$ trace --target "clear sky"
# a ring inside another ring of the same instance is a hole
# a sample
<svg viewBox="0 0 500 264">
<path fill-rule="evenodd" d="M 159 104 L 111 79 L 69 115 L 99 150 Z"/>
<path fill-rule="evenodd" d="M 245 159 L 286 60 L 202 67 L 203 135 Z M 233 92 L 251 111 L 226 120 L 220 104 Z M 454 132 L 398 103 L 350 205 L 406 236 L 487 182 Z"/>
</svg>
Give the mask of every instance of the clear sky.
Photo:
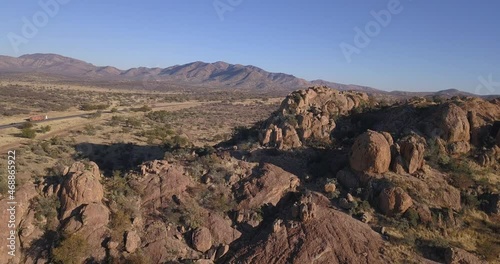
<svg viewBox="0 0 500 264">
<path fill-rule="evenodd" d="M 47 13 L 38 1 L 3 1 L 0 11 L 0 54 L 14 56 L 30 53 L 55 53 L 84 60 L 99 66 L 109 65 L 124 69 L 137 66 L 164 67 L 196 61 L 237 63 L 254 65 L 269 71 L 289 73 L 309 80 L 320 79 L 337 82 L 365 85 L 386 90 L 430 91 L 453 88 L 474 92 L 481 83 L 479 77 L 494 83 L 487 89 L 480 89 L 480 93 L 500 93 L 500 0 L 475 1 L 455 0 L 428 1 L 420 0 L 400 0 L 399 5 L 392 0 L 363 1 L 359 0 L 320 0 L 316 1 L 294 0 L 158 0 L 151 1 L 109 0 L 62 0 L 58 11 L 45 21 L 40 12 Z M 38 32 L 17 46 L 19 50 L 15 52 L 9 39 L 9 33 L 23 37 L 23 17 L 32 22 L 35 16 L 38 20 Z M 355 45 L 356 27 L 366 34 L 366 24 L 372 26 L 368 45 Z M 386 13 L 391 12 L 391 20 L 383 25 L 371 15 L 371 11 Z M 340 44 L 357 48 L 357 53 L 352 53 L 348 62 Z M 57 0 L 41 0 L 41 2 L 52 2 Z M 213 6 L 218 3 L 219 11 Z"/>
</svg>

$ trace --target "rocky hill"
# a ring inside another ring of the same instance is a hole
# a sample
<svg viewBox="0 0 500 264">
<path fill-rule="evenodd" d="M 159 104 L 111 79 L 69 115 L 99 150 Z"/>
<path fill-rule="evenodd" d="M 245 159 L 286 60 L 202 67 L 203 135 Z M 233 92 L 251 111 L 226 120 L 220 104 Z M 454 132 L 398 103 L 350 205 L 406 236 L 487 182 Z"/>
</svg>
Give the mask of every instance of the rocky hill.
<svg viewBox="0 0 500 264">
<path fill-rule="evenodd" d="M 47 74 L 52 77 L 67 78 L 72 80 L 97 81 L 119 81 L 162 82 L 178 85 L 202 87 L 259 90 L 264 89 L 294 90 L 309 85 L 308 81 L 288 74 L 280 73 L 272 73 L 251 65 L 229 64 L 225 62 L 205 63 L 200 61 L 181 65 L 177 65 L 166 68 L 149 68 L 143 67 L 121 70 L 111 66 L 99 67 L 83 61 L 55 54 L 30 54 L 17 57 L 0 56 L 0 74 L 13 73 L 28 73 Z M 359 86 L 351 85 L 348 89 L 355 89 Z"/>
<path fill-rule="evenodd" d="M 421 98 L 391 105 L 380 104 L 361 92 L 343 92 L 321 87 L 313 87 L 291 93 L 272 116 L 215 148 L 182 147 L 169 149 L 163 160 L 144 161 L 141 165 L 123 174 L 103 175 L 98 161 L 80 160 L 69 166 L 56 168 L 42 181 L 29 182 L 19 187 L 16 195 L 19 206 L 16 219 L 20 231 L 16 238 L 21 251 L 13 261 L 24 263 L 299 263 L 492 263 L 500 261 L 500 174 L 500 100 L 488 101 L 476 98 L 457 98 L 436 102 Z M 6 210 L 6 197 L 0 197 L 1 210 Z M 0 214 L 1 221 L 7 221 L 7 214 Z M 0 253 L 6 255 L 7 247 L 1 247 Z"/>
</svg>

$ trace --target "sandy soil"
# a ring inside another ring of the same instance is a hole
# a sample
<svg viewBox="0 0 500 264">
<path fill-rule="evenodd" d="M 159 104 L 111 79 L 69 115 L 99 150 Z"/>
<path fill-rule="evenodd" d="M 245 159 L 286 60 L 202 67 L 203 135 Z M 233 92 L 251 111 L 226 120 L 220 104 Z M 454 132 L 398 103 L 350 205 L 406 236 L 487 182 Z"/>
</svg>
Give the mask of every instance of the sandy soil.
<svg viewBox="0 0 500 264">
<path fill-rule="evenodd" d="M 44 139 L 52 137 L 56 135 L 62 135 L 71 130 L 74 130 L 82 127 L 88 124 L 98 124 L 110 119 L 110 118 L 117 113 L 104 113 L 100 118 L 94 119 L 88 119 L 80 117 L 76 117 L 63 120 L 51 121 L 40 123 L 37 125 L 40 126 L 51 125 L 51 132 L 44 134 L 39 134 L 35 139 Z M 0 130 L 0 151 L 13 148 L 19 145 L 29 142 L 31 140 L 17 137 L 20 129 L 14 128 L 10 128 L 6 129 Z M 176 111 L 202 105 L 210 102 L 187 101 L 189 102 L 173 103 L 166 103 L 156 104 L 152 109 L 157 110 Z M 77 111 L 53 112 L 46 114 L 52 117 L 57 117 L 68 116 L 85 113 L 90 113 L 88 112 L 76 110 Z M 24 117 L 16 116 L 1 120 L 1 124 L 9 124 L 15 122 L 22 122 Z M 128 116 L 140 116 L 142 113 L 129 112 L 131 113 L 119 113 Z"/>
</svg>

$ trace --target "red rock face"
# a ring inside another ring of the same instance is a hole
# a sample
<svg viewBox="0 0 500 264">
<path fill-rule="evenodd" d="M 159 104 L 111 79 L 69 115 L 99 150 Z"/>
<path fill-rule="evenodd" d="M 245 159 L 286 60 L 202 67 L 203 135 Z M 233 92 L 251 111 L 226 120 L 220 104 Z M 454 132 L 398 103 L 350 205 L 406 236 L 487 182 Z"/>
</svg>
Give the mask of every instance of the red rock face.
<svg viewBox="0 0 500 264">
<path fill-rule="evenodd" d="M 345 214 L 325 206 L 325 202 L 313 199 L 308 203 L 315 204 L 314 217 L 308 217 L 305 221 L 297 222 L 295 226 L 279 220 L 274 223 L 275 227 L 263 230 L 255 236 L 255 241 L 251 241 L 235 252 L 229 259 L 225 259 L 226 263 L 333 263 L 384 263 L 383 256 L 379 253 L 383 243 L 381 237 L 367 225 Z M 329 200 L 319 194 L 320 200 Z M 268 230 L 275 230 L 270 235 Z"/>
<path fill-rule="evenodd" d="M 409 208 L 413 205 L 412 198 L 402 189 L 398 187 L 394 188 L 387 188 L 382 191 L 378 198 L 379 206 L 380 210 L 386 215 L 391 216 L 399 214 L 403 214 Z"/>
<path fill-rule="evenodd" d="M 193 231 L 192 237 L 191 240 L 193 247 L 197 250 L 201 252 L 205 252 L 209 250 L 211 248 L 212 244 L 212 237 L 210 232 L 207 228 L 203 227 Z"/>
<path fill-rule="evenodd" d="M 100 203 L 104 196 L 104 190 L 100 180 L 101 176 L 98 167 L 95 163 L 91 162 L 87 165 L 80 163 L 76 163 L 72 165 L 64 179 L 61 188 L 61 193 L 60 197 L 61 205 L 61 219 L 64 219 L 71 215 L 71 212 L 80 205 L 94 203 Z"/>
<path fill-rule="evenodd" d="M 422 168 L 424 164 L 425 144 L 425 138 L 415 135 L 411 135 L 404 138 L 397 143 L 400 147 L 400 155 L 402 156 L 406 172 L 411 174 Z"/>
<path fill-rule="evenodd" d="M 260 134 L 260 141 L 262 145 L 284 149 L 291 149 L 301 147 L 306 141 L 311 141 L 330 142 L 330 134 L 336 126 L 334 119 L 339 116 L 348 114 L 353 108 L 359 107 L 361 103 L 367 101 L 368 97 L 366 94 L 357 92 L 341 92 L 325 87 L 312 87 L 305 90 L 301 90 L 294 92 L 286 97 L 276 115 L 270 117 L 267 121 Z"/>
<path fill-rule="evenodd" d="M 388 171 L 391 161 L 391 152 L 389 143 L 383 134 L 373 131 L 368 131 L 357 137 L 351 149 L 349 160 L 351 168 L 356 171 L 368 173 L 383 173 Z"/>
<path fill-rule="evenodd" d="M 272 164 L 264 164 L 262 171 L 262 176 L 253 178 L 243 184 L 240 188 L 241 192 L 240 196 L 245 198 L 239 203 L 239 208 L 243 209 L 254 208 L 259 208 L 263 205 L 268 203 L 276 205 L 286 192 L 287 191 L 294 191 L 299 183 L 298 177 Z"/>
</svg>

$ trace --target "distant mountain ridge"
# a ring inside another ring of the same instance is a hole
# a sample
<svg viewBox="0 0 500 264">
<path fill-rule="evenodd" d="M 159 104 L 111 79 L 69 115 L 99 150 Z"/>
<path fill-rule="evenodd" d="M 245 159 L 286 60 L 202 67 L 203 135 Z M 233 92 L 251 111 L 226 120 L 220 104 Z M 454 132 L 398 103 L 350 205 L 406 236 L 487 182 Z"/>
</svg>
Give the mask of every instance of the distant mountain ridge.
<svg viewBox="0 0 500 264">
<path fill-rule="evenodd" d="M 18 57 L 0 56 L 0 73 L 39 73 L 76 78 L 82 78 L 88 80 L 132 80 L 139 81 L 143 80 L 174 83 L 181 85 L 216 87 L 222 88 L 261 89 L 276 89 L 293 90 L 322 83 L 336 89 L 345 90 L 375 90 L 377 89 L 362 86 L 333 83 L 320 80 L 312 82 L 284 73 L 272 73 L 251 65 L 231 64 L 221 61 L 209 63 L 199 61 L 181 65 L 177 65 L 166 68 L 154 68 L 140 67 L 123 70 L 110 66 L 99 67 L 84 61 L 55 54 L 28 54 Z"/>
<path fill-rule="evenodd" d="M 110 66 L 97 66 L 84 61 L 56 54 L 47 54 L 38 53 L 22 55 L 18 58 L 0 55 L 0 74 L 38 74 L 49 75 L 54 78 L 70 78 L 74 80 L 95 81 L 136 81 L 144 83 L 165 83 L 170 85 L 192 87 L 226 88 L 264 91 L 268 89 L 272 90 L 291 91 L 311 86 L 326 86 L 339 90 L 355 90 L 383 96 L 401 97 L 424 96 L 439 96 L 443 97 L 464 96 L 476 96 L 476 95 L 454 89 L 443 90 L 436 92 L 415 92 L 395 91 L 389 92 L 365 86 L 350 84 L 344 84 L 320 80 L 309 81 L 289 74 L 268 72 L 258 67 L 250 65 L 232 64 L 220 61 L 209 63 L 198 61 L 186 64 L 172 66 L 165 68 L 156 68 L 140 67 L 123 70 Z M 153 87 L 160 87 L 158 84 Z"/>
</svg>

